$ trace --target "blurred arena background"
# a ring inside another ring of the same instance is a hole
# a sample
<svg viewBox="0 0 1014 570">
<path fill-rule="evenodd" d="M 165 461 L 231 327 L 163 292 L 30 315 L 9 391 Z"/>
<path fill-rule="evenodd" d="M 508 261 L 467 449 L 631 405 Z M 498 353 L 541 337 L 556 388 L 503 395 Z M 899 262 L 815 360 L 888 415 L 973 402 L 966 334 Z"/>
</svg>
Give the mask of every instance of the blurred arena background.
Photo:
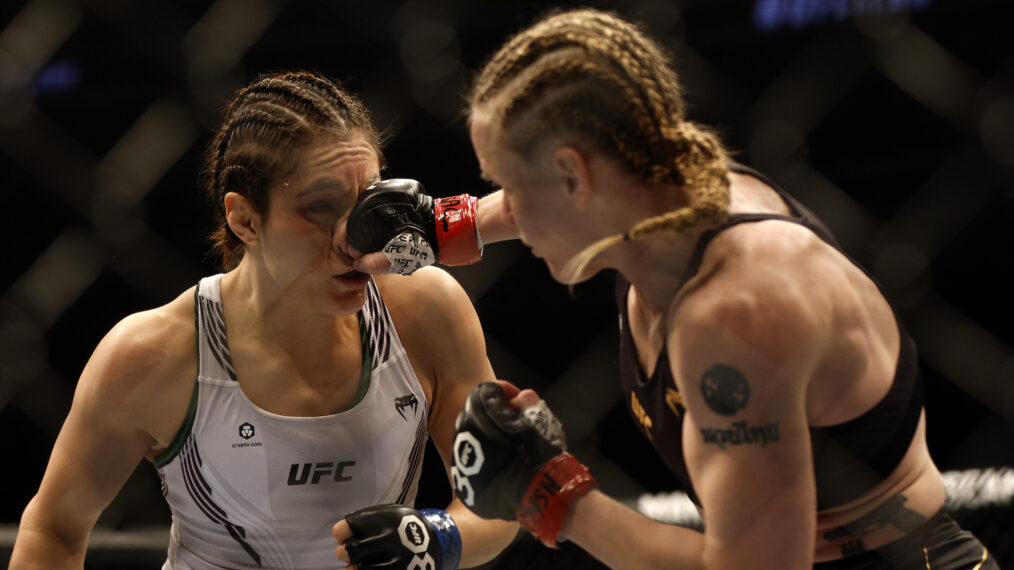
<svg viewBox="0 0 1014 570">
<path fill-rule="evenodd" d="M 6 566 L 21 511 L 36 490 L 83 364 L 103 334 L 122 316 L 165 303 L 204 275 L 216 272 L 203 242 L 211 221 L 195 185 L 198 161 L 225 97 L 262 71 L 312 67 L 344 81 L 363 97 L 386 136 L 387 176 L 418 178 L 433 194 L 485 193 L 462 121 L 463 93 L 472 73 L 503 40 L 552 4 L 501 0 L 308 0 L 128 1 L 104 0 L 6 0 L 0 4 L 0 249 L 0 456 L 3 460 L 0 500 L 0 559 Z M 1014 256 L 1014 3 L 1004 0 L 590 0 L 584 3 L 639 19 L 674 55 L 695 120 L 715 126 L 740 160 L 765 172 L 823 216 L 851 254 L 880 280 L 919 344 L 927 381 L 928 438 L 932 454 L 948 479 L 949 511 L 987 544 L 1004 567 L 1014 567 L 1014 313 L 1010 277 Z M 696 524 L 680 505 L 679 486 L 636 430 L 622 404 L 616 369 L 616 328 L 611 275 L 598 276 L 571 294 L 551 280 L 543 265 L 514 243 L 489 246 L 484 264 L 452 271 L 470 293 L 486 330 L 489 353 L 499 376 L 542 391 L 567 428 L 572 448 L 592 468 L 606 491 L 662 521 Z M 94 535 L 87 568 L 158 568 L 164 558 L 169 517 L 153 468 L 144 463 L 104 515 Z M 525 567 L 594 567 L 573 545 L 549 552 L 522 536 L 494 567 Z M 450 495 L 439 461 L 431 448 L 418 504 L 441 507 Z"/>
</svg>

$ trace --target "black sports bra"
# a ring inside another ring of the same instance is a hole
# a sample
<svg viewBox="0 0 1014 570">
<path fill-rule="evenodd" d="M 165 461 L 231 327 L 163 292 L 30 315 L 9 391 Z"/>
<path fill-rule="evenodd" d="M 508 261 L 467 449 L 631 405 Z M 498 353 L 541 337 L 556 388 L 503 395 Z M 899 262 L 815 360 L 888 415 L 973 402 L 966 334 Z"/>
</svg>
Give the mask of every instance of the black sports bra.
<svg viewBox="0 0 1014 570">
<path fill-rule="evenodd" d="M 901 461 L 911 442 L 918 424 L 923 404 L 922 383 L 915 344 L 896 316 L 901 338 L 900 350 L 894 380 L 886 395 L 872 408 L 857 418 L 838 425 L 810 428 L 817 493 L 818 511 L 854 500 L 891 474 Z M 618 274 L 616 295 L 620 316 L 620 360 L 621 380 L 628 409 L 672 472 L 679 478 L 692 500 L 699 504 L 683 458 L 682 429 L 684 411 L 671 370 L 667 350 L 663 347 L 652 377 L 646 378 L 639 364 L 636 349 L 628 327 L 627 298 L 630 284 Z M 689 278 L 698 272 L 706 246 L 721 232 L 738 224 L 777 219 L 799 224 L 808 228 L 830 245 L 841 251 L 840 246 L 825 225 L 800 203 L 758 172 L 738 164 L 731 164 L 730 170 L 756 177 L 775 189 L 797 216 L 765 214 L 733 214 L 722 226 L 702 234 L 697 243 L 685 276 Z"/>
</svg>

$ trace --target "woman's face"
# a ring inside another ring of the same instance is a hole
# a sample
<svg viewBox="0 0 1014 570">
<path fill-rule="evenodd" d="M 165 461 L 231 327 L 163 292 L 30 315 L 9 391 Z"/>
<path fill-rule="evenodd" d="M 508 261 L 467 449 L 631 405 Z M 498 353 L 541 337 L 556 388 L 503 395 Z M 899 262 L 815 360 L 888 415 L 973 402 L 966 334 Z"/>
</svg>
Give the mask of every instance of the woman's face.
<svg viewBox="0 0 1014 570">
<path fill-rule="evenodd" d="M 314 311 L 332 315 L 347 315 L 359 310 L 364 301 L 368 276 L 352 270 L 352 262 L 345 239 L 345 223 L 360 191 L 380 180 L 378 155 L 372 145 L 359 135 L 345 140 L 328 139 L 305 150 L 293 174 L 277 183 L 271 191 L 270 206 L 260 241 L 260 252 L 266 272 L 273 283 L 286 295 L 294 294 L 297 299 L 308 299 Z"/>
<path fill-rule="evenodd" d="M 496 187 L 504 189 L 506 215 L 513 218 L 519 230 L 521 241 L 527 245 L 535 256 L 544 260 L 555 279 L 563 283 L 575 281 L 562 274 L 563 267 L 583 246 L 589 220 L 575 209 L 574 201 L 568 198 L 566 182 L 559 169 L 555 168 L 552 150 L 535 151 L 533 158 L 527 159 L 512 151 L 502 148 L 497 139 L 491 113 L 473 113 L 470 130 L 471 139 L 484 177 Z"/>
</svg>

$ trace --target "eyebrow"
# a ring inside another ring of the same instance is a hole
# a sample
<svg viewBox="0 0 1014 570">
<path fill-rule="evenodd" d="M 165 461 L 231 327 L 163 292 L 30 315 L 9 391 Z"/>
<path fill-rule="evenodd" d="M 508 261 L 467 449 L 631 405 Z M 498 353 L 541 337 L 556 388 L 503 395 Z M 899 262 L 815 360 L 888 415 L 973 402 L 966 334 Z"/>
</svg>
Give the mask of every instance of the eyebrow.
<svg viewBox="0 0 1014 570">
<path fill-rule="evenodd" d="M 296 197 L 301 197 L 314 192 L 332 189 L 337 189 L 341 191 L 347 190 L 347 186 L 343 181 L 331 178 L 322 178 L 313 182 L 297 194 Z"/>
<path fill-rule="evenodd" d="M 344 181 L 332 178 L 322 178 L 313 182 L 295 196 L 300 197 L 318 191 L 334 189 L 345 192 L 348 188 Z M 366 179 L 366 187 L 371 186 L 382 180 L 382 176 L 376 175 Z"/>
</svg>

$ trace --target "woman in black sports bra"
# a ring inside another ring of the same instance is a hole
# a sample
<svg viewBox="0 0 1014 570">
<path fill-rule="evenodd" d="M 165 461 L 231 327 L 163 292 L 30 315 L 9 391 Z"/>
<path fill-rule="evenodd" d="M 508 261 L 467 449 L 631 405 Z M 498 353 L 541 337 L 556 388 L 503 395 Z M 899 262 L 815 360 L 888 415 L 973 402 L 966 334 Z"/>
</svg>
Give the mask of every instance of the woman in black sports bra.
<svg viewBox="0 0 1014 570">
<path fill-rule="evenodd" d="M 504 384 L 475 393 L 459 418 L 453 470 L 459 494 L 480 516 L 515 517 L 548 545 L 568 538 L 611 567 L 708 568 L 998 568 L 983 545 L 942 513 L 945 487 L 927 449 L 921 387 L 914 345 L 874 280 L 838 248 L 833 237 L 811 213 L 761 175 L 731 162 L 714 134 L 685 118 L 680 84 L 659 47 L 634 26 L 607 12 L 581 10 L 551 14 L 508 40 L 479 73 L 469 100 L 471 138 L 485 178 L 502 189 L 480 200 L 477 217 L 482 242 L 519 237 L 562 283 L 578 283 L 605 269 L 617 269 L 623 393 L 634 420 L 702 509 L 705 532 L 655 523 L 595 490 L 592 475 L 563 452 L 550 415 L 533 392 Z M 362 259 L 358 267 L 383 272 L 386 261 L 375 255 Z"/>
</svg>

